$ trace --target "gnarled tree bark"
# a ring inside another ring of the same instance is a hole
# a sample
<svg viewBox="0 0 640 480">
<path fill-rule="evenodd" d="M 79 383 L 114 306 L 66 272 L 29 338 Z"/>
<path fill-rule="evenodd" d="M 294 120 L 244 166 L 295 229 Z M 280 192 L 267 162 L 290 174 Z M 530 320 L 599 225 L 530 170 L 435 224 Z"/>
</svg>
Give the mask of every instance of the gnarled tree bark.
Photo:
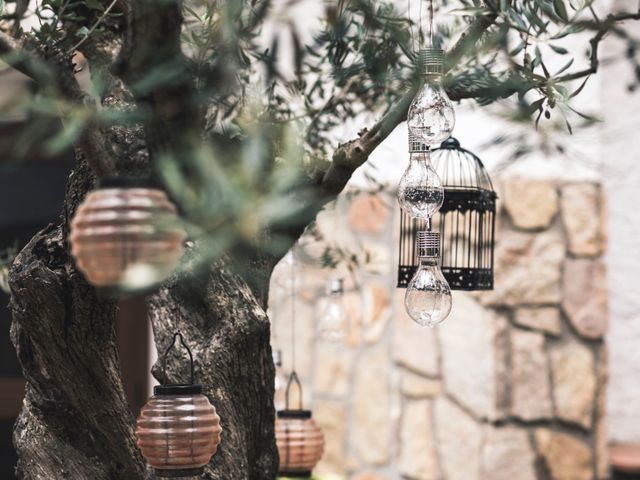
<svg viewBox="0 0 640 480">
<path fill-rule="evenodd" d="M 68 252 L 65 231 L 69 218 L 65 217 L 61 226 L 51 225 L 36 235 L 15 260 L 11 273 L 12 338 L 27 381 L 27 392 L 21 414 L 16 424 L 14 440 L 20 459 L 17 469 L 18 477 L 29 479 L 143 479 L 152 477 L 135 445 L 132 416 L 122 386 L 115 333 L 116 303 L 101 299 L 76 270 Z M 204 385 L 206 394 L 219 411 L 224 429 L 222 444 L 206 471 L 205 479 L 274 479 L 277 471 L 277 454 L 273 433 L 273 384 L 274 372 L 269 341 L 269 323 L 264 309 L 256 300 L 247 284 L 221 260 L 208 269 L 188 268 L 189 263 L 196 265 L 197 246 L 192 246 L 186 256 L 187 267 L 147 300 L 158 351 L 164 351 L 174 332 L 180 330 L 194 352 L 197 381 Z M 73 213 L 75 205 L 93 183 L 92 176 L 83 162 L 72 175 L 67 195 L 67 211 Z M 184 357 L 169 359 L 167 374 L 169 381 L 178 382 L 188 377 L 186 353 Z"/>
<path fill-rule="evenodd" d="M 102 131 L 92 124 L 76 144 L 77 167 L 70 176 L 61 224 L 49 226 L 35 236 L 16 259 L 10 274 L 12 321 L 11 335 L 27 381 L 27 395 L 13 435 L 20 459 L 17 468 L 18 478 L 50 480 L 101 479 L 135 480 L 153 478 L 135 445 L 133 430 L 134 420 L 127 403 L 121 380 L 115 330 L 116 303 L 100 298 L 75 268 L 67 245 L 68 225 L 79 202 L 94 185 L 96 175 L 147 169 L 153 158 L 167 152 L 179 156 L 200 138 L 203 121 L 198 107 L 187 102 L 192 86 L 186 74 L 177 85 L 148 92 L 133 92 L 128 88 L 145 72 L 172 55 L 178 68 L 186 68 L 179 49 L 180 21 L 177 1 L 131 0 L 122 4 L 128 19 L 127 40 L 108 35 L 100 45 L 88 39 L 80 49 L 108 87 L 101 101 L 105 106 L 127 110 L 140 103 L 155 113 L 144 126 L 118 126 Z M 278 460 L 274 436 L 273 384 L 274 376 L 266 311 L 270 273 L 278 258 L 261 256 L 249 259 L 251 278 L 234 273 L 238 260 L 226 257 L 202 269 L 197 244 L 189 246 L 184 268 L 147 300 L 158 352 L 163 352 L 175 331 L 181 331 L 195 356 L 196 377 L 219 412 L 223 428 L 222 444 L 206 470 L 204 478 L 220 480 L 275 479 Z M 310 177 L 309 186 L 317 193 L 307 219 L 289 232 L 292 244 L 323 205 L 341 192 L 352 174 L 404 118 L 411 97 L 410 93 L 377 124 L 352 141 L 337 148 L 330 168 Z M 57 78 L 65 79 L 60 87 L 75 101 L 83 101 L 72 74 L 61 66 Z M 169 361 L 168 380 L 176 383 L 188 375 L 185 356 Z M 464 41 L 475 41 L 489 25 L 483 20 Z M 0 35 L 0 56 L 18 46 Z M 32 63 L 22 57 L 16 67 L 30 75 Z M 120 47 L 124 47 L 114 70 L 123 80 L 109 72 Z M 162 49 L 152 49 L 160 41 Z"/>
</svg>

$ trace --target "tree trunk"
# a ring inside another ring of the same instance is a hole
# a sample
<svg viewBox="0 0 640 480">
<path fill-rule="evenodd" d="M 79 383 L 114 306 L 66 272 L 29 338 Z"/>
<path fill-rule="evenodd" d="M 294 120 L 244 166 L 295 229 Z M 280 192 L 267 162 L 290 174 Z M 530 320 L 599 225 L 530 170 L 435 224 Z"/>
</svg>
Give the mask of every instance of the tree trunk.
<svg viewBox="0 0 640 480">
<path fill-rule="evenodd" d="M 65 202 L 65 214 L 61 226 L 49 226 L 35 236 L 15 260 L 10 276 L 12 321 L 11 334 L 27 383 L 25 401 L 14 431 L 14 442 L 20 459 L 17 468 L 18 478 L 52 480 L 108 479 L 129 480 L 153 478 L 135 444 L 134 421 L 125 397 L 120 373 L 115 324 L 117 305 L 112 301 L 100 298 L 75 268 L 67 246 L 68 223 L 77 205 L 92 186 L 94 179 L 81 158 L 78 167 L 71 175 Z M 194 354 L 197 381 L 218 411 L 223 428 L 222 443 L 202 478 L 231 480 L 276 478 L 278 460 L 274 437 L 273 383 L 274 369 L 271 356 L 269 326 L 263 303 L 256 300 L 247 284 L 222 260 L 207 269 L 187 268 L 147 300 L 158 352 L 164 352 L 174 332 L 180 330 Z M 179 350 L 168 362 L 167 375 L 173 383 L 189 378 L 186 352 Z M 186 263 L 197 258 L 197 246 L 191 246 L 186 256 Z"/>
</svg>

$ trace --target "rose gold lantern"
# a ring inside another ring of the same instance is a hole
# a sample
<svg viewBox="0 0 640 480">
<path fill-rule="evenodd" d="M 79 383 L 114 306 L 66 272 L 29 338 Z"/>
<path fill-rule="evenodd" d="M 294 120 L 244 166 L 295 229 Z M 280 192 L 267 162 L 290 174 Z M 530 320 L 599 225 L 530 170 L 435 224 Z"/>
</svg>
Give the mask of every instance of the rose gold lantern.
<svg viewBox="0 0 640 480">
<path fill-rule="evenodd" d="M 202 392 L 202 386 L 193 384 L 193 357 L 179 332 L 173 336 L 173 342 L 164 355 L 163 369 L 166 373 L 166 357 L 175 344 L 177 337 L 188 352 L 191 363 L 191 384 L 163 385 L 154 387 L 154 394 L 142 409 L 137 420 L 136 432 L 137 444 L 148 463 L 159 477 L 182 477 L 200 475 L 216 451 L 221 440 L 220 418 L 206 396 Z"/>
<path fill-rule="evenodd" d="M 323 433 L 312 417 L 312 411 L 302 409 L 302 388 L 295 370 L 289 380 L 286 392 L 286 406 L 285 410 L 278 411 L 275 427 L 276 440 L 279 453 L 279 475 L 286 477 L 292 477 L 307 478 L 311 476 L 312 471 L 323 455 L 325 442 Z M 290 389 L 293 382 L 297 383 L 300 393 L 300 405 L 298 409 L 289 409 L 289 399 Z"/>
<path fill-rule="evenodd" d="M 98 188 L 90 193 L 78 208 L 71 224 L 70 243 L 77 267 L 91 284 L 107 292 L 144 291 L 166 279 L 177 266 L 181 258 L 186 234 L 177 224 L 176 208 L 163 191 L 152 187 L 149 182 L 142 179 L 120 178 L 102 179 Z"/>
</svg>

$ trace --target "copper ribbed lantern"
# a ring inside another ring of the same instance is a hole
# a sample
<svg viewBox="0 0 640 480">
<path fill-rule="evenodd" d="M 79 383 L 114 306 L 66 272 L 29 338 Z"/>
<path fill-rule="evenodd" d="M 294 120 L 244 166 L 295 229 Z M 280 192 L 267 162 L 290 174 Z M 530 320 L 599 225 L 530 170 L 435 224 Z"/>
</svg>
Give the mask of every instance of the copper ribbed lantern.
<svg viewBox="0 0 640 480">
<path fill-rule="evenodd" d="M 187 234 L 177 224 L 176 208 L 164 192 L 142 179 L 113 178 L 102 180 L 97 189 L 89 193 L 78 209 L 71 224 L 70 243 L 77 267 L 91 284 L 104 290 L 113 292 L 146 290 L 165 280 L 177 266 L 183 254 L 183 244 Z"/>
<path fill-rule="evenodd" d="M 302 403 L 302 387 L 294 370 L 289 380 L 286 393 L 286 406 L 285 410 L 278 411 L 275 427 L 276 440 L 279 453 L 279 474 L 284 477 L 309 478 L 313 469 L 323 456 L 325 443 L 324 434 L 312 417 L 312 411 L 300 409 L 289 409 L 289 395 L 292 382 L 296 383 L 300 391 L 300 407 Z"/>
<path fill-rule="evenodd" d="M 174 335 L 174 341 L 165 354 L 164 364 L 166 365 L 166 357 L 178 337 L 189 353 L 191 361 L 191 384 L 154 386 L 154 394 L 142 409 L 137 420 L 136 432 L 137 444 L 148 463 L 159 477 L 187 477 L 201 474 L 212 457 L 216 452 L 221 440 L 220 418 L 206 396 L 202 394 L 203 387 L 193 383 L 193 358 L 180 333 Z"/>
<path fill-rule="evenodd" d="M 432 228 L 440 232 L 442 240 L 441 263 L 440 268 L 452 290 L 465 290 L 469 291 L 493 289 L 494 246 L 496 205 L 497 197 L 490 178 L 482 162 L 476 155 L 461 147 L 459 142 L 452 136 L 431 153 L 432 163 L 444 187 L 444 201 L 439 213 L 432 218 Z M 418 265 L 418 252 L 414 241 L 416 232 L 427 229 L 424 220 L 411 218 L 407 213 L 401 211 L 398 280 L 397 287 L 406 288 Z"/>
</svg>

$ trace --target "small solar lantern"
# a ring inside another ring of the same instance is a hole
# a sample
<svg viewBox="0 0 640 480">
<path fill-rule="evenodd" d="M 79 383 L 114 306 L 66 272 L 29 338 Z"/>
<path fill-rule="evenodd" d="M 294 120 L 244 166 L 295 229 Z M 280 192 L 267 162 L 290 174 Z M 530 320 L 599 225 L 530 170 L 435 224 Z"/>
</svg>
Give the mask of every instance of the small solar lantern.
<svg viewBox="0 0 640 480">
<path fill-rule="evenodd" d="M 145 459 L 159 477 L 185 477 L 203 474 L 205 466 L 216 452 L 221 440 L 221 432 L 220 419 L 215 409 L 204 394 L 202 385 L 194 384 L 194 366 L 192 354 L 180 333 L 176 333 L 170 346 L 165 353 L 163 360 L 163 374 L 165 381 L 163 385 L 154 387 L 154 394 L 142 409 L 138 418 L 135 432 L 138 446 Z M 190 359 L 191 377 L 189 384 L 166 384 L 166 360 L 178 338 L 187 351 Z"/>
<path fill-rule="evenodd" d="M 285 410 L 278 411 L 275 427 L 275 431 L 280 463 L 279 474 L 284 477 L 301 478 L 311 478 L 312 471 L 323 455 L 325 441 L 323 432 L 312 417 L 312 411 L 302 409 L 302 387 L 295 370 L 290 376 L 287 386 L 285 400 Z M 290 390 L 293 383 L 297 385 L 300 393 L 298 409 L 289 409 Z"/>
<path fill-rule="evenodd" d="M 183 253 L 183 243 L 187 235 L 177 224 L 176 208 L 164 192 L 143 179 L 121 178 L 102 179 L 97 189 L 89 193 L 78 209 L 72 221 L 70 234 L 71 252 L 76 261 L 76 265 L 90 283 L 104 292 L 116 294 L 126 291 L 143 291 L 148 290 L 165 280 L 178 265 Z"/>
</svg>

